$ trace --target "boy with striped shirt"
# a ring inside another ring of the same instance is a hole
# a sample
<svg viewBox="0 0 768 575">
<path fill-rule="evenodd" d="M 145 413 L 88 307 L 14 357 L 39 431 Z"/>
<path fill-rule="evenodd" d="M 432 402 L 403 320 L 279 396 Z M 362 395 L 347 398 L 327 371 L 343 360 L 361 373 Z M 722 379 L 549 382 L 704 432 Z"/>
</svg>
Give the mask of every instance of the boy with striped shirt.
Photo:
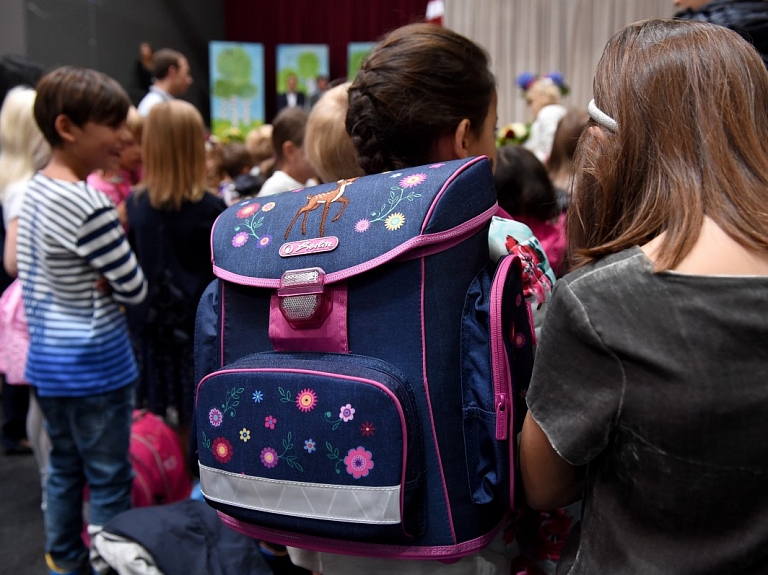
<svg viewBox="0 0 768 575">
<path fill-rule="evenodd" d="M 17 241 L 18 267 L 30 333 L 30 343 L 25 375 L 37 394 L 52 444 L 45 516 L 46 558 L 52 573 L 89 573 L 88 552 L 82 541 L 82 492 L 87 482 L 90 492 L 89 532 L 95 532 L 113 516 L 129 508 L 133 474 L 128 455 L 134 383 L 138 375 L 125 320 L 119 304 L 140 304 L 147 292 L 146 281 L 125 236 L 116 211 L 108 197 L 85 183 L 87 175 L 97 169 L 118 171 L 121 150 L 129 135 L 124 124 L 131 101 L 117 82 L 100 72 L 65 66 L 49 73 L 39 82 L 33 114 L 52 150 L 51 162 L 30 181 L 19 220 Z"/>
</svg>

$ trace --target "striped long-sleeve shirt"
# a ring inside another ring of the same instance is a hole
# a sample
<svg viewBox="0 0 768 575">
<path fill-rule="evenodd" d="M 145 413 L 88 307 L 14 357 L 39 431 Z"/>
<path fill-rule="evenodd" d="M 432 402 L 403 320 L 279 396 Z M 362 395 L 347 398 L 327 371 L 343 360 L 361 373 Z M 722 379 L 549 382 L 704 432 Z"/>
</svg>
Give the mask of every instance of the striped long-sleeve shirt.
<svg viewBox="0 0 768 575">
<path fill-rule="evenodd" d="M 111 391 L 134 381 L 138 374 L 125 319 L 117 304 L 138 304 L 145 298 L 147 290 L 146 280 L 126 239 L 113 204 L 107 197 L 84 182 L 75 183 L 52 179 L 38 173 L 30 182 L 19 220 L 17 240 L 18 269 L 23 288 L 24 304 L 30 332 L 30 343 L 25 376 L 41 396 L 82 396 Z M 111 285 L 111 294 L 96 288 L 98 277 L 104 277 Z"/>
</svg>

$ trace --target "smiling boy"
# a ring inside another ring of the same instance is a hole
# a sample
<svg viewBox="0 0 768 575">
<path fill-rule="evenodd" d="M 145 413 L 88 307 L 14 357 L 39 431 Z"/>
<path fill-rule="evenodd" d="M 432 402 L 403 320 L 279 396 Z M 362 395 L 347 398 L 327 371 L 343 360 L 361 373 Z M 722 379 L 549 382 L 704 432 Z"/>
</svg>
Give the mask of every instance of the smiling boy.
<svg viewBox="0 0 768 575">
<path fill-rule="evenodd" d="M 82 541 L 82 492 L 87 481 L 90 492 L 89 532 L 95 532 L 113 516 L 129 508 L 133 475 L 128 455 L 134 383 L 137 371 L 124 316 L 118 305 L 140 303 L 147 293 L 146 281 L 120 225 L 115 207 L 106 196 L 85 183 L 87 175 L 97 169 L 117 171 L 128 132 L 124 124 L 131 101 L 117 82 L 97 71 L 65 66 L 49 73 L 39 81 L 34 109 L 35 119 L 52 149 L 51 161 L 30 182 L 19 220 L 17 242 L 18 264 L 30 334 L 30 342 L 25 375 L 37 394 L 52 444 L 45 515 L 46 559 L 52 573 L 89 573 L 88 552 Z"/>
</svg>

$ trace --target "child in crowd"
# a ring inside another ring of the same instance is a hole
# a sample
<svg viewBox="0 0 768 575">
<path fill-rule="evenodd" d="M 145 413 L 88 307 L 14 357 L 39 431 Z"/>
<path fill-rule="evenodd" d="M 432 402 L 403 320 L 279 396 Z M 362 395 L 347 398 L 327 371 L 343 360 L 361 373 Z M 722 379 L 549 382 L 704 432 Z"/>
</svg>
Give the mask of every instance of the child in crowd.
<svg viewBox="0 0 768 575">
<path fill-rule="evenodd" d="M 273 122 L 272 142 L 276 157 L 274 173 L 266 180 L 259 193 L 259 197 L 269 196 L 278 193 L 302 188 L 308 185 L 314 185 L 314 180 L 309 181 L 316 176 L 307 158 L 303 145 L 307 120 L 307 113 L 299 107 L 286 107 L 278 114 Z"/>
<path fill-rule="evenodd" d="M 142 174 L 141 168 L 142 164 L 141 147 L 143 123 L 143 118 L 133 106 L 129 110 L 126 123 L 130 135 L 126 141 L 121 154 L 119 171 L 114 173 L 102 170 L 98 170 L 88 176 L 87 180 L 88 184 L 106 194 L 116 206 L 120 220 L 125 228 L 126 222 L 126 214 L 125 201 L 131 192 L 131 188 L 141 180 Z"/>
<path fill-rule="evenodd" d="M 141 135 L 144 123 L 144 119 L 135 108 L 131 105 L 125 124 L 130 134 L 120 155 L 120 170 L 114 173 L 101 170 L 97 170 L 88 176 L 88 184 L 107 195 L 114 202 L 121 223 L 126 227 L 125 202 L 131 192 L 131 188 L 140 182 L 142 174 L 141 165 Z"/>
<path fill-rule="evenodd" d="M 552 147 L 552 151 L 546 166 L 550 179 L 555 188 L 558 205 L 561 211 L 566 211 L 570 201 L 574 171 L 574 165 L 573 161 L 577 144 L 589 120 L 587 109 L 577 108 L 570 108 L 558 123 L 554 136 Z"/>
<path fill-rule="evenodd" d="M 16 279 L 3 293 L 0 303 L 0 371 L 4 376 L 2 391 L 2 406 L 3 418 L 1 440 L 5 454 L 21 454 L 34 452 L 43 483 L 46 475 L 48 443 L 43 427 L 40 409 L 24 378 L 28 341 L 28 330 L 21 297 L 21 283 Z M 27 186 L 34 173 L 46 164 L 50 156 L 50 148 L 34 120 L 33 109 L 36 92 L 32 89 L 20 86 L 9 91 L 0 110 L 0 196 L 6 233 L 3 262 L 6 271 L 10 277 L 17 278 L 16 240 L 19 215 Z"/>
<path fill-rule="evenodd" d="M 357 153 L 350 137 L 346 130 L 345 121 L 348 105 L 348 90 L 351 83 L 347 82 L 326 91 L 313 107 L 308 118 L 304 145 L 309 162 L 322 182 L 330 182 L 365 175 L 357 160 Z"/>
<path fill-rule="evenodd" d="M 246 134 L 245 143 L 246 147 L 251 155 L 253 167 L 251 171 L 251 175 L 259 175 L 264 173 L 262 163 L 272 159 L 274 155 L 274 149 L 272 143 L 272 125 L 265 124 L 251 130 Z"/>
<path fill-rule="evenodd" d="M 253 162 L 252 157 L 245 144 L 238 142 L 232 142 L 222 146 L 222 168 L 225 178 L 222 180 L 220 188 L 220 196 L 228 206 L 240 200 L 239 194 L 235 185 L 235 180 L 240 176 L 247 175 L 253 166 Z"/>
<path fill-rule="evenodd" d="M 534 153 L 541 162 L 546 163 L 551 153 L 555 131 L 560 120 L 566 113 L 567 109 L 560 102 L 562 97 L 568 93 L 568 89 L 559 73 L 552 73 L 544 76 L 533 76 L 529 74 L 523 74 L 518 79 L 518 83 L 523 90 L 526 102 L 530 110 L 532 121 L 528 137 L 523 145 Z"/>
<path fill-rule="evenodd" d="M 226 207 L 224 201 L 207 192 L 205 178 L 205 131 L 202 117 L 194 106 L 182 100 L 172 100 L 154 105 L 145 120 L 145 136 L 142 147 L 144 162 L 144 187 L 139 187 L 127 202 L 129 238 L 148 281 L 149 293 L 144 304 L 131 311 L 131 330 L 137 340 L 142 369 L 139 401 L 157 415 L 169 416 L 169 421 L 177 426 L 183 445 L 187 445 L 195 388 L 193 369 L 193 342 L 195 310 L 202 291 L 214 278 L 210 256 L 210 234 L 214 221 Z"/>
<path fill-rule="evenodd" d="M 768 75 L 759 54 L 732 29 L 692 21 L 648 20 L 626 26 L 608 42 L 594 74 L 594 98 L 588 107 L 592 120 L 576 149 L 575 196 L 569 210 L 569 243 L 575 270 L 557 283 L 543 329 L 527 399 L 529 410 L 520 439 L 520 468 L 527 500 L 533 507 L 551 509 L 583 496 L 584 510 L 580 529 L 574 529 L 557 572 L 570 574 L 647 573 L 768 573 L 768 500 L 765 489 L 768 464 L 768 348 Z"/>
<path fill-rule="evenodd" d="M 447 29 L 427 24 L 416 24 L 396 29 L 375 47 L 348 90 L 349 98 L 346 126 L 357 151 L 359 166 L 368 174 L 481 155 L 485 155 L 496 164 L 495 125 L 497 119 L 495 79 L 490 71 L 487 54 L 473 42 Z M 519 541 L 511 534 L 507 545 L 501 532 L 486 548 L 454 563 L 344 556 L 289 548 L 292 559 L 298 565 L 328 575 L 358 572 L 373 574 L 401 573 L 454 575 L 483 573 L 508 575 L 512 559 L 520 554 Z"/>
<path fill-rule="evenodd" d="M 133 473 L 128 457 L 134 384 L 138 374 L 121 305 L 141 303 L 148 287 L 126 238 L 111 200 L 85 183 L 88 174 L 98 169 L 117 172 L 128 132 L 125 122 L 131 100 L 116 81 L 97 71 L 66 66 L 52 71 L 39 80 L 34 108 L 35 120 L 52 149 L 51 160 L 29 183 L 19 220 L 17 242 L 18 267 L 31 339 L 24 378 L 34 387 L 44 415 L 51 445 L 45 516 L 46 558 L 52 573 L 82 573 L 88 570 L 88 552 L 81 537 L 83 490 L 87 482 L 90 491 L 89 532 L 94 534 L 111 518 L 130 507 Z"/>
<path fill-rule="evenodd" d="M 565 215 L 559 207 L 555 190 L 544 166 L 533 153 L 521 146 L 507 145 L 498 149 L 497 168 L 493 178 L 500 207 L 510 214 L 514 219 L 527 225 L 541 244 L 556 275 L 560 277 L 565 256 L 566 241 L 565 232 Z"/>
</svg>

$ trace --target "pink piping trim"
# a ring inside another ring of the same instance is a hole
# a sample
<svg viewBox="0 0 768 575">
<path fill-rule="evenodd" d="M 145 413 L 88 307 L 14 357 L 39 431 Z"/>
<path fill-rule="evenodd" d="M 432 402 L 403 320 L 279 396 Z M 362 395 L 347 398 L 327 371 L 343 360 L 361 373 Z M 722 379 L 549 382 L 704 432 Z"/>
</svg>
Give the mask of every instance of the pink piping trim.
<svg viewBox="0 0 768 575">
<path fill-rule="evenodd" d="M 393 249 L 377 257 L 352 267 L 326 274 L 324 283 L 328 284 L 346 279 L 375 268 L 386 263 L 411 250 L 464 238 L 468 234 L 483 226 L 494 214 L 496 210 L 496 204 L 492 207 L 464 223 L 449 230 L 432 234 L 422 235 L 414 237 Z M 214 265 L 213 270 L 217 277 L 237 284 L 263 288 L 276 289 L 280 287 L 280 279 L 255 278 L 234 273 Z M 434 252 L 443 251 L 447 247 L 441 246 Z"/>
<path fill-rule="evenodd" d="M 221 310 L 220 327 L 220 341 L 221 345 L 220 350 L 220 366 L 218 367 L 223 367 L 225 362 L 224 351 L 225 344 L 224 337 L 225 332 L 224 328 L 225 324 L 225 300 L 226 284 L 221 284 L 221 289 L 220 302 L 219 306 Z"/>
<path fill-rule="evenodd" d="M 281 373 L 291 373 L 303 375 L 315 375 L 325 377 L 331 377 L 351 381 L 364 383 L 374 386 L 388 395 L 396 407 L 400 418 L 401 432 L 403 439 L 404 447 L 402 457 L 401 485 L 405 486 L 406 478 L 406 470 L 408 447 L 408 440 L 407 429 L 405 421 L 405 415 L 399 401 L 392 391 L 382 384 L 378 382 L 364 378 L 326 372 L 320 371 L 290 368 L 286 369 L 278 368 L 242 368 L 238 369 L 232 369 L 220 370 L 212 374 L 205 376 L 198 384 L 196 397 L 199 396 L 200 389 L 205 382 L 213 377 L 226 374 L 250 372 Z M 401 516 L 404 516 L 404 490 L 401 490 L 400 501 L 400 508 Z"/>
<path fill-rule="evenodd" d="M 314 551 L 360 556 L 433 560 L 459 559 L 486 547 L 496 536 L 498 532 L 507 519 L 506 515 L 498 525 L 488 533 L 480 537 L 458 544 L 447 546 L 425 546 L 391 545 L 344 541 L 336 541 L 331 539 L 308 535 L 297 535 L 286 531 L 260 527 L 240 521 L 218 510 L 219 519 L 227 526 L 251 538 L 267 540 L 277 544 L 294 546 Z"/>
<path fill-rule="evenodd" d="M 450 502 L 439 446 L 431 403 L 429 386 L 427 377 L 425 323 L 424 311 L 425 307 L 425 260 L 422 258 L 421 267 L 422 284 L 421 289 L 421 318 L 422 340 L 422 366 L 424 377 L 423 381 L 434 443 L 435 447 L 444 494 L 452 539 L 455 544 L 456 538 L 454 523 L 452 516 Z"/>
<path fill-rule="evenodd" d="M 449 185 L 469 167 L 487 158 L 485 155 L 479 156 L 463 165 L 463 166 L 448 178 L 436 196 L 435 196 L 422 225 L 421 232 L 423 233 L 439 200 Z"/>
</svg>

